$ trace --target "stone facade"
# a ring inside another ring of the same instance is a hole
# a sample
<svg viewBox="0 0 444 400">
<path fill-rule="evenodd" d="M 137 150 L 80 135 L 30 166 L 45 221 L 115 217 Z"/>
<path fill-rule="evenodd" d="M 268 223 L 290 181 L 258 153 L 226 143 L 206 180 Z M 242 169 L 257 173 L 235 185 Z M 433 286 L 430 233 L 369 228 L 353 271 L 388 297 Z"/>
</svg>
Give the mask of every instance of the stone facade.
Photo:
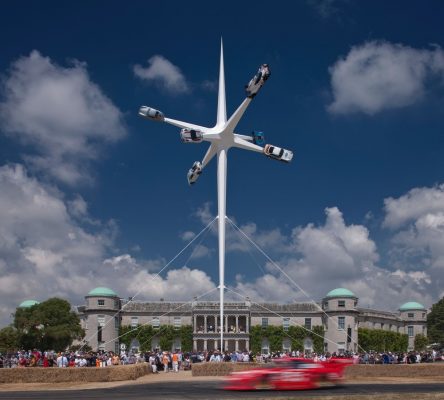
<svg viewBox="0 0 444 400">
<path fill-rule="evenodd" d="M 413 348 L 414 337 L 418 334 L 426 334 L 426 309 L 418 303 L 405 303 L 398 312 L 389 312 L 358 307 L 358 298 L 351 292 L 346 289 L 334 289 L 319 303 L 309 302 L 285 304 L 271 303 L 252 303 L 248 299 L 244 302 L 226 302 L 224 306 L 224 342 L 222 347 L 220 341 L 220 327 L 219 302 L 157 302 L 123 301 L 112 290 L 105 288 L 96 288 L 85 297 L 86 305 L 78 307 L 82 325 L 86 332 L 85 341 L 94 349 L 119 352 L 118 330 L 120 325 L 135 326 L 149 324 L 156 328 L 162 325 L 171 325 L 178 328 L 190 324 L 193 328 L 193 348 L 198 351 L 220 349 L 229 350 L 250 350 L 250 326 L 281 326 L 285 329 L 291 325 L 301 326 L 309 331 L 315 326 L 324 326 L 324 352 L 362 351 L 358 344 L 358 328 L 383 329 L 409 335 L 409 350 Z M 159 348 L 159 337 L 153 337 L 151 348 Z M 269 348 L 265 337 L 262 344 L 262 351 L 266 353 Z M 288 340 L 282 344 L 283 350 L 291 350 Z M 180 340 L 176 340 L 172 346 L 180 349 Z M 309 340 L 305 349 L 310 350 Z"/>
</svg>

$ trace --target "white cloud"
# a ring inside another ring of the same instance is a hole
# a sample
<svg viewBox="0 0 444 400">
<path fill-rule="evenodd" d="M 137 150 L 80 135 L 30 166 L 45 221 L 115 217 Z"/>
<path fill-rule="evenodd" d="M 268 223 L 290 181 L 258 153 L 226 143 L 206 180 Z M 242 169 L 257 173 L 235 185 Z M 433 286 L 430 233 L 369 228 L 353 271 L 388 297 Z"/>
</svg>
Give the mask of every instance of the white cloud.
<svg viewBox="0 0 444 400">
<path fill-rule="evenodd" d="M 420 50 L 407 46 L 381 41 L 372 41 L 359 46 L 354 46 L 345 58 L 341 58 L 330 68 L 333 102 L 327 107 L 330 112 L 336 114 L 345 114 L 357 112 L 361 112 L 372 115 L 384 110 L 405 107 L 421 100 L 426 92 L 426 81 L 433 77 L 439 77 L 442 83 L 444 76 L 444 52 L 439 46 L 431 50 Z"/>
<path fill-rule="evenodd" d="M 190 87 L 180 69 L 164 57 L 160 55 L 154 55 L 148 60 L 149 66 L 145 68 L 138 64 L 134 66 L 133 70 L 135 75 L 139 78 L 145 81 L 156 84 L 165 89 L 169 92 L 177 94 L 187 93 L 190 91 Z"/>
<path fill-rule="evenodd" d="M 367 306 L 394 311 L 404 302 L 414 300 L 429 304 L 437 300 L 438 292 L 431 290 L 431 280 L 429 274 L 423 271 L 408 271 L 401 268 L 392 272 L 378 266 L 379 256 L 375 242 L 371 240 L 369 230 L 361 225 L 347 225 L 339 208 L 326 208 L 326 220 L 324 225 L 309 224 L 303 227 L 294 227 L 291 239 L 293 246 L 286 246 L 274 263 L 264 259 L 267 272 L 255 280 L 239 275 L 233 290 L 257 302 L 266 301 L 277 301 L 282 302 L 320 300 L 331 290 L 337 287 L 344 287 L 353 291 L 359 298 L 359 304 L 362 308 Z M 256 228 L 249 231 L 255 237 L 258 233 Z"/>
<path fill-rule="evenodd" d="M 204 272 L 197 269 L 191 269 L 187 267 L 171 270 L 167 272 L 165 278 L 157 275 L 148 273 L 145 271 L 140 271 L 133 276 L 131 280 L 126 281 L 126 287 L 124 291 L 135 294 L 139 294 L 138 297 L 147 300 L 158 300 L 162 298 L 169 301 L 181 300 L 182 301 L 191 301 L 195 296 L 199 297 L 208 292 L 215 291 L 216 287 L 209 276 Z"/>
<path fill-rule="evenodd" d="M 442 275 L 444 268 L 444 185 L 440 184 L 431 188 L 414 188 L 404 195 L 397 199 L 392 198 L 384 199 L 386 215 L 383 226 L 393 229 L 398 229 L 392 240 L 394 247 L 392 254 L 393 258 L 411 270 L 425 271 L 430 275 L 433 285 L 442 285 Z"/>
<path fill-rule="evenodd" d="M 50 58 L 43 56 L 34 49 L 29 56 L 20 58 L 11 64 L 11 67 L 1 85 L 3 101 L 0 105 L 0 126 L 4 133 L 27 146 L 31 145 L 33 153 L 27 153 L 25 159 L 32 167 L 68 184 L 74 184 L 91 179 L 88 169 L 89 163 L 98 158 L 101 145 L 117 141 L 126 135 L 126 129 L 123 124 L 121 112 L 89 77 L 85 64 L 75 61 L 71 67 L 65 68 L 54 63 Z"/>
<path fill-rule="evenodd" d="M 167 263 L 163 259 L 139 260 L 127 253 L 109 256 L 114 247 L 116 230 L 114 223 L 88 224 L 89 232 L 78 222 L 90 219 L 86 202 L 78 197 L 68 200 L 52 186 L 43 185 L 28 175 L 21 165 L 0 166 L 0 282 L 2 307 L 9 312 L 2 314 L 2 323 L 10 323 L 9 314 L 25 299 L 46 300 L 50 295 L 66 298 L 74 304 L 83 304 L 85 294 L 97 285 L 110 287 L 123 297 L 134 296 L 141 300 L 177 300 L 188 301 L 209 291 L 217 298 L 216 285 L 208 274 L 195 266 L 161 271 Z M 285 302 L 314 300 L 319 301 L 329 291 L 337 287 L 345 287 L 355 292 L 360 299 L 360 306 L 370 306 L 394 311 L 404 302 L 414 300 L 429 305 L 436 301 L 442 293 L 444 260 L 444 212 L 433 210 L 433 200 L 428 209 L 413 213 L 414 217 L 403 218 L 402 230 L 394 235 L 393 246 L 405 255 L 412 254 L 411 258 L 422 252 L 423 260 L 415 267 L 399 260 L 391 272 L 378 266 L 379 254 L 367 228 L 361 225 L 347 224 L 340 210 L 335 207 L 327 208 L 325 224 L 295 227 L 288 238 L 278 230 L 263 231 L 251 222 L 243 225 L 255 241 L 267 248 L 267 239 L 276 247 L 281 241 L 276 262 L 282 272 L 264 257 L 263 262 L 266 272 L 254 279 L 250 271 L 239 269 L 236 281 L 228 284 L 232 290 L 256 302 L 271 301 Z M 199 213 L 205 221 L 212 215 L 205 205 Z M 409 198 L 411 202 L 424 198 L 416 190 L 408 192 L 418 194 Z M 226 297 L 239 300 L 239 296 L 230 291 Z M 407 209 L 414 208 L 411 204 L 405 204 Z M 308 294 L 308 298 L 301 292 L 300 287 Z"/>
<path fill-rule="evenodd" d="M 411 190 L 406 194 L 397 199 L 391 198 L 391 197 L 384 200 L 384 207 L 386 215 L 382 226 L 393 229 L 397 228 L 408 222 L 416 220 L 426 214 L 444 212 L 444 183 L 430 188 L 415 188 Z"/>
<path fill-rule="evenodd" d="M 113 222 L 87 225 L 96 232 L 87 232 L 78 222 L 78 216 L 89 220 L 87 205 L 77 197 L 72 201 L 66 200 L 63 194 L 51 186 L 45 185 L 28 176 L 25 169 L 20 165 L 0 166 L 0 286 L 2 290 L 0 296 L 2 307 L 6 312 L 0 315 L 0 326 L 10 323 L 10 315 L 23 300 L 30 299 L 42 301 L 52 296 L 58 296 L 69 300 L 73 304 L 84 304 L 84 296 L 96 286 L 112 287 L 121 297 L 132 296 L 138 291 L 141 299 L 157 300 L 162 297 L 173 300 L 192 300 L 193 296 L 199 296 L 216 287 L 205 272 L 192 268 L 164 271 L 161 277 L 156 275 L 167 263 L 162 259 L 139 261 L 129 254 L 122 254 L 112 257 L 107 256 L 114 248 L 116 227 Z M 68 203 L 75 211 L 75 220 L 69 212 Z"/>
<path fill-rule="evenodd" d="M 196 234 L 194 232 L 190 231 L 184 231 L 180 236 L 183 241 L 188 242 L 195 238 Z"/>
</svg>

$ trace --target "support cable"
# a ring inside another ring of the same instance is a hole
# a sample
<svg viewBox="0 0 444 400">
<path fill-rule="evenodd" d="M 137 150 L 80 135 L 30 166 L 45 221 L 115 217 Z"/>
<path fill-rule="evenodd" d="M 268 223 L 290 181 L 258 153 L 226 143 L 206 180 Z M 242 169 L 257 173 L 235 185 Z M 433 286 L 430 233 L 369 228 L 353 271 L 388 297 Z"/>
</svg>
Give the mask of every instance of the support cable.
<svg viewBox="0 0 444 400">
<path fill-rule="evenodd" d="M 167 268 L 195 241 L 205 232 L 206 232 L 218 217 L 215 217 L 212 221 L 208 223 L 206 227 L 201 230 L 186 246 L 178 253 L 159 271 L 153 275 L 149 275 L 150 279 L 154 280 Z M 120 309 L 115 313 L 109 319 L 102 327 L 103 328 L 113 321 L 116 316 L 120 314 L 124 310 L 127 305 L 133 302 L 135 297 L 142 291 L 142 287 L 132 296 L 128 302 L 123 305 L 121 309 Z M 84 343 L 79 350 L 80 352 L 83 348 L 93 337 L 97 335 L 97 332 L 93 332 L 87 339 L 84 339 Z"/>
<path fill-rule="evenodd" d="M 335 326 L 339 329 L 339 325 L 332 317 L 327 314 L 323 308 L 302 289 L 292 278 L 269 257 L 261 247 L 257 244 L 244 232 L 228 217 L 225 218 L 230 222 L 230 224 L 238 230 L 257 250 L 277 269 L 301 292 L 325 315 L 327 319 L 332 321 Z M 351 336 L 347 333 L 347 340 L 355 344 L 359 347 L 366 352 Z"/>
</svg>

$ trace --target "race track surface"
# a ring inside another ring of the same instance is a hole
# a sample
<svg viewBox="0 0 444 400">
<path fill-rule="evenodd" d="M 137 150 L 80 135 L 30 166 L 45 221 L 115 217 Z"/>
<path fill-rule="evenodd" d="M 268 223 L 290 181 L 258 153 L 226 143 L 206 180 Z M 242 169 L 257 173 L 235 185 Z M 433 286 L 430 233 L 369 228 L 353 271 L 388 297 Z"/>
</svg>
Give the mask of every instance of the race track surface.
<svg viewBox="0 0 444 400">
<path fill-rule="evenodd" d="M 0 392 L 0 399 L 43 399 L 48 400 L 55 399 L 59 400 L 78 399 L 101 399 L 105 400 L 116 399 L 150 400 L 191 399 L 209 399 L 213 400 L 228 399 L 291 398 L 304 398 L 341 395 L 365 395 L 391 393 L 405 393 L 406 398 L 418 398 L 414 393 L 444 393 L 444 383 L 410 384 L 349 384 L 343 387 L 301 391 L 260 391 L 236 392 L 221 390 L 220 382 L 210 381 L 202 381 L 198 382 L 170 382 L 151 384 L 121 386 L 108 389 L 68 390 L 13 392 Z"/>
</svg>

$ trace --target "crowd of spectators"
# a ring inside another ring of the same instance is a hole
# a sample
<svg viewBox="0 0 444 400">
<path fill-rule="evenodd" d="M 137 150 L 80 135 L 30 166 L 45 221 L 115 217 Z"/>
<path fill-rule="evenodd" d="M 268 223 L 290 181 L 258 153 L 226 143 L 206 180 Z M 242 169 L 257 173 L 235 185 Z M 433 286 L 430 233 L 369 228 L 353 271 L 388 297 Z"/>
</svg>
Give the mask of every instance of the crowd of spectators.
<svg viewBox="0 0 444 400">
<path fill-rule="evenodd" d="M 36 349 L 25 351 L 20 351 L 13 353 L 0 355 L 0 368 L 41 367 L 104 367 L 118 365 L 134 364 L 140 362 L 146 362 L 150 364 L 153 373 L 164 372 L 177 372 L 190 369 L 193 363 L 210 362 L 247 362 L 266 363 L 278 358 L 293 357 L 306 357 L 318 361 L 325 361 L 331 358 L 343 357 L 352 359 L 354 364 L 408 364 L 444 361 L 444 353 L 434 350 L 419 352 L 410 352 L 400 353 L 386 352 L 344 353 L 340 354 L 332 353 L 319 354 L 315 353 L 305 354 L 299 351 L 285 352 L 277 352 L 266 354 L 254 353 L 250 351 L 242 351 L 222 352 L 217 350 L 213 351 L 197 352 L 165 351 L 155 350 L 147 353 L 123 352 L 119 355 L 113 352 L 68 352 L 40 351 Z"/>
<path fill-rule="evenodd" d="M 123 352 L 120 356 L 113 352 L 83 352 L 79 351 L 73 352 L 64 352 L 46 351 L 42 352 L 36 349 L 32 350 L 22 351 L 0 355 L 0 368 L 41 367 L 57 367 L 61 368 L 70 367 L 102 367 L 116 365 L 134 364 L 138 362 L 143 362 L 144 360 L 140 355 L 134 354 L 127 354 Z"/>
</svg>

